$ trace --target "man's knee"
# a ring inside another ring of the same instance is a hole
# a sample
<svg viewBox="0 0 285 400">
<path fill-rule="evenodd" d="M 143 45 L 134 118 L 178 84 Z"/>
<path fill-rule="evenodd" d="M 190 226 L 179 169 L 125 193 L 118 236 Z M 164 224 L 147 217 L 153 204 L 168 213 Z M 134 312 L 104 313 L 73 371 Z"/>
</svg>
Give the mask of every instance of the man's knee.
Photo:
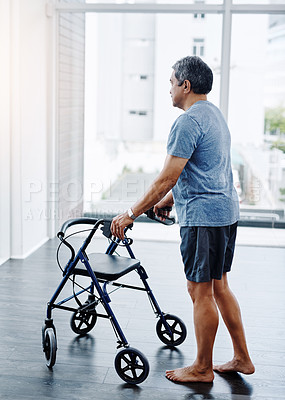
<svg viewBox="0 0 285 400">
<path fill-rule="evenodd" d="M 214 280 L 213 288 L 214 296 L 216 300 L 219 300 L 225 297 L 228 292 L 229 288 L 228 286 L 226 274 L 223 274 L 223 276 L 221 280 Z"/>
<path fill-rule="evenodd" d="M 212 281 L 208 282 L 198 282 L 187 281 L 187 289 L 190 296 L 193 302 L 193 303 L 197 300 L 205 299 L 209 297 L 213 297 Z"/>
<path fill-rule="evenodd" d="M 196 295 L 197 288 L 197 284 L 194 282 L 190 282 L 192 281 L 187 280 L 187 290 L 193 302 L 194 302 Z"/>
</svg>

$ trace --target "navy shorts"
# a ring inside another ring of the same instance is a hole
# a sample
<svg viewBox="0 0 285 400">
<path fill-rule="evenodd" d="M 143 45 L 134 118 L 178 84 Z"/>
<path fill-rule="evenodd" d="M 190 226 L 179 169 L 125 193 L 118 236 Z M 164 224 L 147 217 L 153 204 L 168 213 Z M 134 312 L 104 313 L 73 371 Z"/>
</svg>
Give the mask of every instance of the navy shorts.
<svg viewBox="0 0 285 400">
<path fill-rule="evenodd" d="M 230 272 L 234 253 L 237 228 L 237 222 L 231 225 L 220 227 L 180 227 L 181 243 L 180 248 L 187 280 L 195 282 L 207 282 L 216 279 L 220 280 L 224 272 Z"/>
</svg>

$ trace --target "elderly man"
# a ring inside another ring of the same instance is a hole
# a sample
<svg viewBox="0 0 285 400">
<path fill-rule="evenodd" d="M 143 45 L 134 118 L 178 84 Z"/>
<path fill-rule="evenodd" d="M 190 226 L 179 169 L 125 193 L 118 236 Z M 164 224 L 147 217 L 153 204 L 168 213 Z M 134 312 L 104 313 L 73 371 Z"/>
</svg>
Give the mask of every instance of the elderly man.
<svg viewBox="0 0 285 400">
<path fill-rule="evenodd" d="M 129 210 L 113 219 L 111 229 L 114 236 L 124 239 L 124 228 L 135 220 L 140 215 L 153 206 L 156 214 L 169 215 L 162 208 L 175 204 L 180 227 L 181 241 L 181 251 L 187 282 L 187 288 L 193 302 L 195 332 L 197 344 L 197 356 L 192 365 L 166 372 L 166 378 L 178 382 L 212 382 L 214 378 L 213 371 L 224 372 L 234 371 L 249 374 L 255 371 L 248 352 L 239 306 L 228 285 L 227 274 L 230 270 L 234 253 L 237 225 L 239 217 L 239 201 L 233 183 L 230 154 L 231 139 L 229 130 L 220 110 L 207 100 L 207 94 L 211 91 L 213 79 L 212 70 L 198 57 L 185 57 L 174 64 L 170 81 L 173 106 L 186 111 L 176 119 L 173 125 L 168 139 L 166 160 L 163 169 L 142 198 L 133 205 Z M 212 360 L 213 347 L 219 320 L 218 307 L 231 336 L 234 352 L 233 359 L 225 364 L 213 367 Z"/>
</svg>

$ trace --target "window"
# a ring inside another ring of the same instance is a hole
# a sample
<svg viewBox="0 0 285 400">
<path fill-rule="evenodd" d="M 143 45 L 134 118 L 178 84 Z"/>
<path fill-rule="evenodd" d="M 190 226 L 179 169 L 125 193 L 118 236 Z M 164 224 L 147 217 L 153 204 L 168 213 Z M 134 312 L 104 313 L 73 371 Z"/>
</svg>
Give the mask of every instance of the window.
<svg viewBox="0 0 285 400">
<path fill-rule="evenodd" d="M 106 194 L 102 194 L 107 186 L 111 187 L 110 179 L 115 181 L 131 170 L 136 174 L 138 170 L 152 174 L 160 170 L 164 157 L 166 140 L 171 124 L 180 111 L 173 109 L 169 101 L 169 72 L 174 62 L 187 54 L 199 55 L 208 63 L 214 72 L 214 88 L 207 98 L 221 108 L 229 124 L 232 135 L 233 153 L 232 157 L 235 180 L 241 203 L 242 216 L 249 212 L 249 217 L 273 213 L 284 219 L 285 183 L 285 140 L 284 115 L 285 81 L 284 12 L 283 0 L 233 0 L 239 7 L 231 7 L 231 2 L 225 2 L 225 11 L 219 6 L 221 0 L 206 0 L 200 10 L 198 6 L 187 8 L 194 0 L 181 0 L 176 14 L 170 11 L 176 7 L 174 0 L 134 0 L 132 7 L 144 2 L 138 9 L 144 10 L 134 14 L 125 0 L 121 0 L 124 11 L 102 13 L 102 2 L 98 13 L 87 14 L 86 26 L 87 37 L 86 68 L 90 70 L 86 92 L 86 181 L 93 181 L 96 170 L 100 171 L 101 188 L 96 195 L 96 201 L 109 198 Z M 111 97 L 106 95 L 104 85 L 108 77 L 112 77 L 113 88 Z M 85 209 L 92 208 L 101 209 L 99 203 L 86 201 Z M 101 170 L 101 154 L 107 167 L 106 173 Z M 92 151 L 97 148 L 100 156 L 94 158 Z M 245 89 L 250 96 L 243 96 Z M 93 61 L 95 68 L 89 68 Z M 110 214 L 112 208 L 108 202 Z M 208 4 L 211 11 L 207 13 Z"/>
<path fill-rule="evenodd" d="M 201 38 L 194 38 L 193 41 L 193 55 L 203 57 L 205 54 L 205 48 L 204 44 L 205 40 Z"/>
<path fill-rule="evenodd" d="M 194 13 L 194 19 L 204 19 L 205 18 L 205 14 L 204 13 L 198 14 L 199 13 Z"/>
<path fill-rule="evenodd" d="M 266 219 L 270 221 L 280 220 L 284 216 L 285 184 L 284 176 L 285 166 L 285 38 L 285 17 L 281 18 L 273 15 L 234 15 L 233 19 L 230 79 L 229 124 L 232 135 L 233 152 L 233 163 L 238 171 L 242 190 L 240 194 L 242 217 Z"/>
<path fill-rule="evenodd" d="M 205 14 L 203 13 L 194 13 L 193 15 L 194 19 L 205 19 Z M 206 3 L 202 0 L 200 1 L 195 1 L 195 4 L 202 4 Z"/>
<path fill-rule="evenodd" d="M 129 114 L 134 115 L 145 116 L 147 115 L 147 111 L 144 111 L 140 110 L 140 111 L 135 110 L 131 110 L 130 109 Z"/>
</svg>

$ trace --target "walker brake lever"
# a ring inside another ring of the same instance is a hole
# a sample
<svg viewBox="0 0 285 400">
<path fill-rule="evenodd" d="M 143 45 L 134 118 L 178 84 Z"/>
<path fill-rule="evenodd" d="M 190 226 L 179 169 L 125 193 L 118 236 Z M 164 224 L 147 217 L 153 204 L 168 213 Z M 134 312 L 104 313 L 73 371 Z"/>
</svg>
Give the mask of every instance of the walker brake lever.
<svg viewBox="0 0 285 400">
<path fill-rule="evenodd" d="M 104 225 L 100 228 L 102 231 L 104 236 L 109 239 L 112 237 L 111 230 L 111 225 L 112 221 L 110 220 L 104 220 Z"/>
</svg>

